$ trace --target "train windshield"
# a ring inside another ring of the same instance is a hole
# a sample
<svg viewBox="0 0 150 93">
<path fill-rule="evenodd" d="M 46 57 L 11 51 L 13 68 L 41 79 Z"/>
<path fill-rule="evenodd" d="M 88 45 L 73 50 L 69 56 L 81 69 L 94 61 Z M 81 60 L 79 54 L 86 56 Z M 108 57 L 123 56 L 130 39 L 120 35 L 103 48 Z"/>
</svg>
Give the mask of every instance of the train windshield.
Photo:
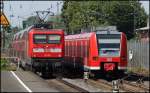
<svg viewBox="0 0 150 93">
<path fill-rule="evenodd" d="M 46 35 L 34 35 L 34 43 L 46 43 Z"/>
<path fill-rule="evenodd" d="M 110 57 L 115 56 L 119 56 L 120 54 L 120 39 L 121 35 L 119 34 L 99 34 L 97 35 L 98 45 L 99 55 L 102 56 L 108 57 L 107 56 L 109 57 L 112 56 Z"/>
<path fill-rule="evenodd" d="M 61 36 L 59 35 L 48 35 L 48 43 L 60 43 Z"/>
<path fill-rule="evenodd" d="M 53 34 L 45 35 L 43 34 L 39 35 L 41 34 L 38 34 L 34 35 L 33 39 L 34 37 L 33 41 L 34 39 L 34 43 L 39 44 L 49 44 L 47 43 L 51 44 L 55 43 L 53 44 L 60 43 L 61 36 L 59 35 Z"/>
</svg>

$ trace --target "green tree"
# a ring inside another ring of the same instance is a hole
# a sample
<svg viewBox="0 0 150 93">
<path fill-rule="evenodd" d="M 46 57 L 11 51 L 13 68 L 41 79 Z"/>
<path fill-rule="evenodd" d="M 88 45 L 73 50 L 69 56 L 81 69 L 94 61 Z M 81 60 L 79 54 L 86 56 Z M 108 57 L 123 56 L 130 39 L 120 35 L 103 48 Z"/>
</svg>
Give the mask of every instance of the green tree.
<svg viewBox="0 0 150 93">
<path fill-rule="evenodd" d="M 64 29 L 64 25 L 62 21 L 62 17 L 60 15 L 57 15 L 53 16 L 49 16 L 47 20 L 45 21 L 47 22 L 51 22 L 53 24 L 53 28 L 56 29 Z"/>
<path fill-rule="evenodd" d="M 31 16 L 27 18 L 28 19 L 23 21 L 23 26 L 24 28 L 32 25 L 40 22 L 39 18 L 36 16 Z"/>
<path fill-rule="evenodd" d="M 105 11 L 106 15 L 108 15 L 105 20 L 111 25 L 116 25 L 119 31 L 123 32 L 127 35 L 128 39 L 132 39 L 130 38 L 134 37 L 134 30 L 137 28 L 141 27 L 146 26 L 146 22 L 147 16 L 144 10 L 141 6 L 139 2 L 137 1 L 113 1 L 110 3 L 111 2 L 107 2 L 108 4 L 105 4 L 104 9 L 103 7 L 103 11 Z M 109 4 L 109 6 L 107 5 Z"/>
<path fill-rule="evenodd" d="M 65 1 L 62 9 L 62 13 L 63 21 L 65 25 L 68 34 L 73 32 L 76 33 L 79 29 L 84 28 L 95 26 L 103 26 L 112 25 L 116 25 L 118 30 L 125 33 L 129 39 L 133 37 L 134 37 L 134 29 L 137 28 L 141 27 L 146 26 L 146 22 L 147 16 L 139 1 Z"/>
</svg>

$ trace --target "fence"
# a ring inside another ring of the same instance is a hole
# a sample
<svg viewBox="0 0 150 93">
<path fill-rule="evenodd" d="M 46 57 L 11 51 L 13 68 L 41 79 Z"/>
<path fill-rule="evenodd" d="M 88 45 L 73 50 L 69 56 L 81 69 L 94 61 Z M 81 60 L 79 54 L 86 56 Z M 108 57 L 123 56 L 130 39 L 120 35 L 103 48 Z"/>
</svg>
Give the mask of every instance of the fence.
<svg viewBox="0 0 150 93">
<path fill-rule="evenodd" d="M 12 50 L 14 49 L 10 48 L 1 48 L 1 57 L 14 57 L 9 53 L 12 53 Z"/>
<path fill-rule="evenodd" d="M 131 68 L 142 68 L 149 71 L 149 42 L 145 42 L 135 41 L 129 41 L 128 44 L 128 51 L 131 50 L 133 50 L 133 59 L 130 61 L 128 61 L 128 67 Z"/>
<path fill-rule="evenodd" d="M 1 48 L 1 61 L 3 61 L 3 60 L 7 60 L 7 61 L 5 61 L 5 63 L 2 64 L 5 64 L 5 66 L 4 65 L 1 65 L 1 68 L 5 68 L 5 70 L 15 70 L 16 71 L 16 70 L 19 70 L 19 66 L 20 66 L 20 61 L 18 57 L 16 57 L 12 54 L 13 52 L 11 48 Z M 6 66 L 7 65 L 7 66 Z"/>
</svg>

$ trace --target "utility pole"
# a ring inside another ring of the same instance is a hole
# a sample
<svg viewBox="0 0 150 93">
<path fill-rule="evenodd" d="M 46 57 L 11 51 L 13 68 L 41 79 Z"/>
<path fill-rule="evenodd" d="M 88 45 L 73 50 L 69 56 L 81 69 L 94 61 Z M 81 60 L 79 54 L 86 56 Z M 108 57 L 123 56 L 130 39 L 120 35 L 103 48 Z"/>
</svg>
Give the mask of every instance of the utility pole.
<svg viewBox="0 0 150 93">
<path fill-rule="evenodd" d="M 64 2 L 59 2 L 61 3 L 57 2 L 57 15 L 56 13 L 57 17 L 57 22 L 59 22 L 59 5 Z"/>
</svg>

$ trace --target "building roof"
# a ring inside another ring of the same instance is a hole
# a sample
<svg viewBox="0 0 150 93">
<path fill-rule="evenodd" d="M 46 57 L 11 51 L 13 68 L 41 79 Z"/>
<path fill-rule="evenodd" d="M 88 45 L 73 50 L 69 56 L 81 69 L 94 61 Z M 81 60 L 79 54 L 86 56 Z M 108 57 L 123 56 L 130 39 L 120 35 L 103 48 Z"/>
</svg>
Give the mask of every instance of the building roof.
<svg viewBox="0 0 150 93">
<path fill-rule="evenodd" d="M 143 28 L 136 29 L 136 31 L 143 30 L 149 30 L 149 27 L 141 27 Z"/>
</svg>

